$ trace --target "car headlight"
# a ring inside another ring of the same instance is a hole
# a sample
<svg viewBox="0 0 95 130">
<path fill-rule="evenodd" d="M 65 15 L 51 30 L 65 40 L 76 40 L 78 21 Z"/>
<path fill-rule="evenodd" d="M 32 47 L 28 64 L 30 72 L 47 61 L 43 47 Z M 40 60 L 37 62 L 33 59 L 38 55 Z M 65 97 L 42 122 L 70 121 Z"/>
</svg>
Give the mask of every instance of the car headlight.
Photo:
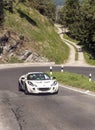
<svg viewBox="0 0 95 130">
<path fill-rule="evenodd" d="M 56 82 L 55 80 L 51 86 L 55 86 L 57 84 L 57 80 Z"/>
<path fill-rule="evenodd" d="M 37 87 L 36 85 L 29 81 L 28 80 L 28 84 L 32 86 Z"/>
</svg>

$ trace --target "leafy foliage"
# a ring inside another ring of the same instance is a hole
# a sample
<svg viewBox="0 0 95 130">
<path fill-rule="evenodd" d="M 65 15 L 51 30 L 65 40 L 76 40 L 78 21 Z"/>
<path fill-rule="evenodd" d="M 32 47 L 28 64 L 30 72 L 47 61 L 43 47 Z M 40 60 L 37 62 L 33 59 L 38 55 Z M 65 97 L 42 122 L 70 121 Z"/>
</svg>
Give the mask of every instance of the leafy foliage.
<svg viewBox="0 0 95 130">
<path fill-rule="evenodd" d="M 0 26 L 2 26 L 4 19 L 4 11 L 3 4 L 3 0 L 0 0 Z"/>
<path fill-rule="evenodd" d="M 69 31 L 70 31 L 70 35 L 74 38 L 80 41 L 86 49 L 87 47 L 93 55 L 94 57 L 95 47 L 95 0 L 91 1 L 93 0 L 85 0 L 79 1 L 81 0 L 66 0 L 66 1 L 63 8 L 60 12 L 60 22 L 67 27 L 68 27 Z"/>
</svg>

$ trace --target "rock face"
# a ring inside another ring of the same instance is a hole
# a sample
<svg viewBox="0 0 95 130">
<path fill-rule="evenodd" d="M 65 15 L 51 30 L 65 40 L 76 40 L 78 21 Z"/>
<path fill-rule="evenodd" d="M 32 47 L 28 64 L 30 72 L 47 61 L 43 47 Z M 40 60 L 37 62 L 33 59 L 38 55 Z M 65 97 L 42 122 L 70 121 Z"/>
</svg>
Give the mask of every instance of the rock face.
<svg viewBox="0 0 95 130">
<path fill-rule="evenodd" d="M 9 31 L 4 30 L 3 33 L 1 31 L 0 38 L 0 63 L 16 62 L 48 62 L 48 59 L 44 57 L 41 56 L 32 50 L 31 47 L 29 47 L 25 46 L 26 43 L 29 42 L 27 38 L 26 37 L 22 35 L 18 35 L 17 33 Z M 31 42 L 30 46 L 31 46 L 32 42 Z M 28 49 L 26 48 L 30 48 Z"/>
</svg>

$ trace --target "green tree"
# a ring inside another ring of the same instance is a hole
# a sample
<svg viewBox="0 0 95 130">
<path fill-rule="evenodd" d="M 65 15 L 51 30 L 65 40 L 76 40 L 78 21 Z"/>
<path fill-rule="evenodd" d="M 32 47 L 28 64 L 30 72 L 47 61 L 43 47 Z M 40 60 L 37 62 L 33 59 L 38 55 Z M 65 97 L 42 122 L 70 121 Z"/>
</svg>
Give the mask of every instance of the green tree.
<svg viewBox="0 0 95 130">
<path fill-rule="evenodd" d="M 66 0 L 66 1 L 61 11 L 59 12 L 60 16 L 60 22 L 67 27 L 68 27 L 68 28 L 72 34 L 72 36 L 75 32 L 76 34 L 75 25 L 76 27 L 78 23 L 79 11 L 80 7 L 79 0 Z"/>
<path fill-rule="evenodd" d="M 80 41 L 81 41 L 82 44 L 89 49 L 93 50 L 94 49 L 95 49 L 94 45 L 95 47 L 95 1 L 92 2 L 91 0 L 88 0 L 84 1 L 81 5 L 78 18 L 77 21 L 74 22 L 77 23 L 77 27 L 75 23 L 75 28 L 70 31 L 72 33 L 74 29 L 76 32 L 75 34 L 74 32 L 75 38 L 76 38 Z"/>
<path fill-rule="evenodd" d="M 4 11 L 3 4 L 3 0 L 0 0 L 0 26 L 2 26 L 4 21 Z"/>
<path fill-rule="evenodd" d="M 61 23 L 67 27 L 68 27 L 69 30 L 71 35 L 72 36 L 76 39 L 80 41 L 82 41 L 80 42 L 84 44 L 83 45 L 88 47 L 92 49 L 95 44 L 95 0 L 91 1 L 93 0 L 84 0 L 84 1 L 82 0 L 81 2 L 78 0 L 74 1 L 76 0 L 66 0 L 66 2 L 63 8 L 60 13 L 60 19 Z M 82 5 L 81 3 L 82 1 Z"/>
</svg>

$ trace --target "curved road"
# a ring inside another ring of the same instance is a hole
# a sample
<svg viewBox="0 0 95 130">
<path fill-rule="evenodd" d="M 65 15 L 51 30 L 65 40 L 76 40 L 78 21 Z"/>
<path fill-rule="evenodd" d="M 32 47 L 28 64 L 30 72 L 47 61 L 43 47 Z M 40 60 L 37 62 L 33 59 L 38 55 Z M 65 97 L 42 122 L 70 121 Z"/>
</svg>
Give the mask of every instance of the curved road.
<svg viewBox="0 0 95 130">
<path fill-rule="evenodd" d="M 70 52 L 69 57 L 66 63 L 65 64 L 65 65 L 74 66 L 88 66 L 88 65 L 85 60 L 84 55 L 82 51 L 81 52 L 79 51 L 77 52 L 78 58 L 79 59 L 75 60 L 76 55 L 75 57 L 76 54 L 75 47 L 78 51 L 80 47 L 81 48 L 82 47 L 73 42 L 64 38 L 63 36 L 68 30 L 67 29 L 62 27 L 62 25 L 56 24 L 55 23 L 55 27 L 57 32 L 64 43 L 67 44 L 70 49 Z"/>
<path fill-rule="evenodd" d="M 30 71 L 49 71 L 49 66 L 46 66 L 42 67 L 32 67 L 5 69 L 0 70 L 0 108 L 2 108 L 2 110 L 3 114 L 0 114 L 0 121 L 2 120 L 5 124 L 5 129 L 7 130 L 91 130 L 95 130 L 95 98 L 94 96 L 90 96 L 82 93 L 73 91 L 65 88 L 64 86 L 60 86 L 59 93 L 58 95 L 28 95 L 28 96 L 23 93 L 18 91 L 18 80 L 19 76 L 26 73 Z M 95 76 L 95 71 L 94 73 L 95 68 L 85 67 L 71 67 L 67 66 L 69 67 L 64 67 L 64 71 L 67 71 L 79 73 L 87 75 L 92 72 L 93 74 L 93 80 Z M 54 68 L 53 66 L 53 71 L 60 71 L 60 67 L 55 66 Z M 0 130 L 4 130 L 4 129 L 0 129 Z M 3 118 L 6 117 L 6 119 Z"/>
</svg>

